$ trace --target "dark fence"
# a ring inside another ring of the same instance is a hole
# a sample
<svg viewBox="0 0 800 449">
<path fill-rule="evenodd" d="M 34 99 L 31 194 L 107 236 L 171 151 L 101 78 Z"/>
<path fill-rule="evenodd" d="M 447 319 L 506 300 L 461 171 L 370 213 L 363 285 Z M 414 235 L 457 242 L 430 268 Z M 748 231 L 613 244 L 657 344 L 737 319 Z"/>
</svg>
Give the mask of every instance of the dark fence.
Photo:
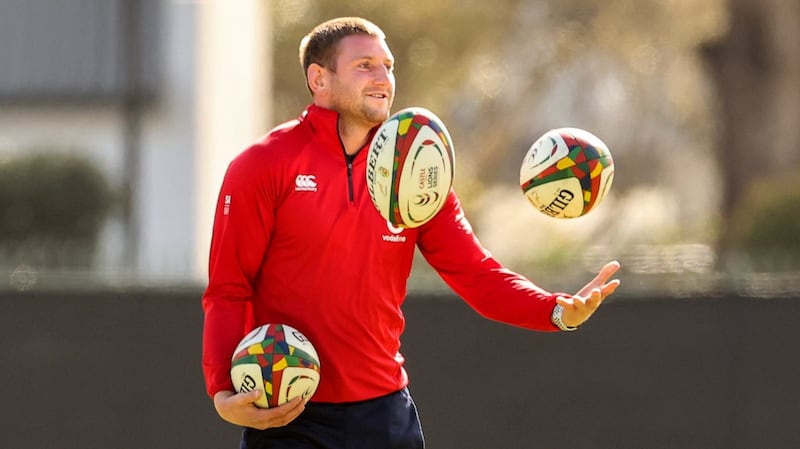
<svg viewBox="0 0 800 449">
<path fill-rule="evenodd" d="M 794 331 L 800 315 L 800 299 L 759 300 L 738 298 L 659 299 L 614 298 L 581 331 L 569 334 L 538 334 L 484 320 L 453 297 L 411 297 L 405 307 L 408 324 L 403 346 L 429 449 L 500 449 L 569 447 L 594 449 L 721 448 L 800 448 L 796 421 L 800 414 L 800 368 Z M 220 421 L 204 391 L 200 369 L 201 312 L 198 292 L 127 291 L 88 294 L 8 293 L 0 295 L 0 383 L 2 387 L 0 448 L 112 449 L 209 448 L 238 448 L 239 429 Z"/>
</svg>

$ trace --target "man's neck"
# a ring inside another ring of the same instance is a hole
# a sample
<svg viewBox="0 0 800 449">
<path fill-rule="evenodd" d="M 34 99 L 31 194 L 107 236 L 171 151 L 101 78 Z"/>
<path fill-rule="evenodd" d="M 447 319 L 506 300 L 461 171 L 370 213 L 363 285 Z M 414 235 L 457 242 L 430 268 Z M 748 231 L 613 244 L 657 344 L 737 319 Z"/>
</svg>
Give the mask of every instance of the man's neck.
<svg viewBox="0 0 800 449">
<path fill-rule="evenodd" d="M 348 123 L 340 114 L 338 126 L 338 132 L 346 154 L 353 155 L 366 145 L 372 128 L 365 124 Z"/>
</svg>

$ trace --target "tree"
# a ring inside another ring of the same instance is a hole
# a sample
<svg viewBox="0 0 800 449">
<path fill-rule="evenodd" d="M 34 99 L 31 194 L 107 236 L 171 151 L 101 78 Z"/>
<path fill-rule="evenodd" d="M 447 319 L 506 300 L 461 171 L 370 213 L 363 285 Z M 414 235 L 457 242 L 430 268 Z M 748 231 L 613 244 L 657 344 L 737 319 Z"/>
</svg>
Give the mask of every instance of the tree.
<svg viewBox="0 0 800 449">
<path fill-rule="evenodd" d="M 722 221 L 719 250 L 724 262 L 735 253 L 737 242 L 735 221 L 741 216 L 756 213 L 756 209 L 742 210 L 748 207 L 758 207 L 745 200 L 754 188 L 770 180 L 777 180 L 782 184 L 787 177 L 795 178 L 800 161 L 800 152 L 797 148 L 800 141 L 800 27 L 800 0 L 729 0 L 730 24 L 728 31 L 719 39 L 704 46 L 703 51 L 709 65 L 718 96 L 719 127 L 715 149 L 716 158 L 721 169 L 722 187 L 721 211 Z M 780 195 L 782 188 L 778 187 L 772 191 L 766 191 L 761 195 Z M 796 223 L 800 218 L 792 220 L 787 216 L 783 219 L 786 225 Z M 790 232 L 784 238 L 793 238 Z M 783 220 L 776 216 L 772 220 Z"/>
</svg>

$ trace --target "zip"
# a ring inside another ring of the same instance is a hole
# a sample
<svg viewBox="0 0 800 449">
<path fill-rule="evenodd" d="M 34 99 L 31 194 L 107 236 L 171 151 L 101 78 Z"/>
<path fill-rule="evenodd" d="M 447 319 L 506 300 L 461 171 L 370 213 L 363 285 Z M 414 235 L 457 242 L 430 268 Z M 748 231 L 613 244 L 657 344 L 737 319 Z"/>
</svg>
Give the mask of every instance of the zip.
<svg viewBox="0 0 800 449">
<path fill-rule="evenodd" d="M 356 155 L 351 155 L 345 154 L 347 165 L 348 190 L 348 195 L 350 203 L 354 202 L 354 197 L 353 174 L 353 161 Z"/>
<path fill-rule="evenodd" d="M 347 169 L 348 195 L 349 200 L 352 204 L 354 201 L 353 171 L 353 162 L 356 155 L 351 155 L 347 153 L 344 143 L 341 138 L 341 135 L 338 135 L 340 146 L 344 155 L 346 163 Z M 339 119 L 341 118 L 337 118 L 337 124 Z"/>
</svg>

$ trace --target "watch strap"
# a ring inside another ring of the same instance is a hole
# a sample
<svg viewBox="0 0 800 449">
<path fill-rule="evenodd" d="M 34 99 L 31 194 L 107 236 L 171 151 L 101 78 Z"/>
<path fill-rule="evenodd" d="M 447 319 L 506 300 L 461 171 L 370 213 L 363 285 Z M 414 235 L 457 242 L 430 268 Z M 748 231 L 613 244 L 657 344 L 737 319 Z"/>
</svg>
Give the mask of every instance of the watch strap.
<svg viewBox="0 0 800 449">
<path fill-rule="evenodd" d="M 551 320 L 554 325 L 563 331 L 574 331 L 578 329 L 578 327 L 570 327 L 564 324 L 562 320 L 562 315 L 564 309 L 562 305 L 557 303 L 554 308 L 551 316 Z"/>
</svg>

